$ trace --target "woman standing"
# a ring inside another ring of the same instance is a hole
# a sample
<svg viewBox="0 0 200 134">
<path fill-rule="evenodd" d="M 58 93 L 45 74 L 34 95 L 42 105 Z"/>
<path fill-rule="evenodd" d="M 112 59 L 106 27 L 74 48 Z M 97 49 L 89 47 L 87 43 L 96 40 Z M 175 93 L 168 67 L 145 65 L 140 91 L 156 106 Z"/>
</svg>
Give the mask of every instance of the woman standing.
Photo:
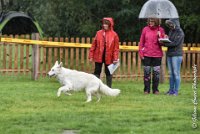
<svg viewBox="0 0 200 134">
<path fill-rule="evenodd" d="M 112 76 L 109 71 L 107 66 L 113 63 L 115 64 L 118 62 L 119 50 L 119 38 L 116 32 L 113 30 L 114 22 L 112 18 L 103 18 L 102 23 L 103 21 L 102 29 L 98 31 L 97 32 L 94 40 L 90 49 L 89 56 L 90 61 L 92 62 L 93 60 L 95 63 L 95 68 L 94 75 L 99 78 L 100 78 L 100 74 L 102 69 L 103 62 L 105 66 L 106 81 L 108 86 L 111 87 L 112 85 Z"/>
<path fill-rule="evenodd" d="M 165 33 L 164 34 L 164 30 L 161 26 L 160 28 L 160 19 L 153 18 L 149 18 L 148 21 L 148 26 L 144 27 L 140 38 L 139 51 L 140 58 L 142 59 L 144 67 L 144 92 L 145 94 L 149 94 L 150 93 L 151 79 L 151 70 L 153 67 L 153 71 L 152 86 L 153 94 L 159 94 L 158 86 L 159 84 L 160 67 L 163 54 L 162 49 L 162 45 L 158 40 L 159 38 L 163 38 Z"/>
<path fill-rule="evenodd" d="M 180 75 L 180 71 L 182 60 L 183 51 L 182 50 L 184 39 L 184 33 L 182 29 L 180 28 L 180 24 L 178 19 L 169 19 L 171 20 L 166 20 L 166 24 L 170 29 L 168 37 L 171 42 L 170 43 L 166 43 L 164 44 L 167 48 L 168 46 L 167 55 L 167 61 L 170 77 L 170 87 L 168 92 L 166 93 L 169 95 L 173 95 L 177 96 L 180 86 L 181 79 Z"/>
</svg>

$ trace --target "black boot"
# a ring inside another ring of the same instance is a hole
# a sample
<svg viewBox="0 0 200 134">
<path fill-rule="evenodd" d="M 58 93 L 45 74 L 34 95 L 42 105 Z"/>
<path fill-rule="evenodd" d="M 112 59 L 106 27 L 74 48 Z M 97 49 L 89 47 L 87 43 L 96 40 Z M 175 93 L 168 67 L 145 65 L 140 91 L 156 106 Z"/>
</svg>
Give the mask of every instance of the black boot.
<svg viewBox="0 0 200 134">
<path fill-rule="evenodd" d="M 107 86 L 111 88 L 112 86 L 112 75 L 108 76 L 106 76 L 106 80 Z"/>
<path fill-rule="evenodd" d="M 153 92 L 154 94 L 158 94 L 159 92 L 158 88 L 159 82 L 160 70 L 160 66 L 154 66 L 153 69 L 153 82 L 152 86 Z"/>
<path fill-rule="evenodd" d="M 144 66 L 144 92 L 145 94 L 150 93 L 150 89 L 151 79 L 151 67 L 149 66 Z"/>
</svg>

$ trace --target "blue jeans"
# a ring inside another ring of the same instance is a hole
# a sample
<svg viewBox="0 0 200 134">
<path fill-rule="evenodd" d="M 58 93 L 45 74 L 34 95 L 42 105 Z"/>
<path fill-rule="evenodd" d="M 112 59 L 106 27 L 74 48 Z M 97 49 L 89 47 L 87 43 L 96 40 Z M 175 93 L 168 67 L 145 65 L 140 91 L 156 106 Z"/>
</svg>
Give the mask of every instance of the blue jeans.
<svg viewBox="0 0 200 134">
<path fill-rule="evenodd" d="M 182 56 L 174 56 L 170 57 L 167 57 L 168 69 L 169 69 L 170 79 L 169 78 L 170 82 L 170 89 L 168 90 L 178 92 L 180 87 L 181 78 L 180 76 L 180 72 L 182 60 L 183 59 Z"/>
</svg>

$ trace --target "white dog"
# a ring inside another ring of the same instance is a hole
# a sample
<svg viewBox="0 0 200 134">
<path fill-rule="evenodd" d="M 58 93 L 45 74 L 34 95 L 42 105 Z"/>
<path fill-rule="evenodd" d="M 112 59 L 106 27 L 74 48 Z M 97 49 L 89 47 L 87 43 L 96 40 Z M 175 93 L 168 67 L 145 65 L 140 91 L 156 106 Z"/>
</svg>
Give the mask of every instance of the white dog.
<svg viewBox="0 0 200 134">
<path fill-rule="evenodd" d="M 92 95 L 96 95 L 98 100 L 99 101 L 100 101 L 101 93 L 102 93 L 109 96 L 115 96 L 119 95 L 120 91 L 119 89 L 112 89 L 110 88 L 106 85 L 98 78 L 95 75 L 82 72 L 74 70 L 67 69 L 63 67 L 62 66 L 62 61 L 59 65 L 57 60 L 55 64 L 48 73 L 49 76 L 56 76 L 61 84 L 62 85 L 64 85 L 58 89 L 57 95 L 58 97 L 62 94 L 60 93 L 63 92 L 69 95 L 71 95 L 71 94 L 67 92 L 72 91 L 78 91 L 85 90 L 87 97 L 87 101 L 85 102 L 90 102 L 92 99 Z"/>
</svg>

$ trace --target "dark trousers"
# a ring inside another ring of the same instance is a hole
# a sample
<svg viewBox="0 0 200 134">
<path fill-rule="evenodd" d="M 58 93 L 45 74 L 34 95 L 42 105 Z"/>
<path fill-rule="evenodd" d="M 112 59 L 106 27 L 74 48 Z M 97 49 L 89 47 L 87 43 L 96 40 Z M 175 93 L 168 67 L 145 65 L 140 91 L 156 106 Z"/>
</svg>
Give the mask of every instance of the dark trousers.
<svg viewBox="0 0 200 134">
<path fill-rule="evenodd" d="M 155 91 L 159 91 L 158 88 L 159 83 L 160 71 L 160 67 L 162 58 L 158 57 L 159 58 L 155 57 L 144 57 L 143 61 L 144 69 L 144 91 L 150 93 L 151 77 L 152 68 L 153 70 L 152 87 L 153 93 L 157 92 Z"/>
<path fill-rule="evenodd" d="M 108 65 L 105 64 L 105 63 L 99 63 L 95 62 L 95 68 L 94 75 L 99 78 L 100 78 L 101 71 L 102 69 L 102 65 L 104 64 L 105 66 L 105 67 L 106 81 L 108 86 L 111 87 L 112 85 L 112 76 L 109 71 L 108 69 Z"/>
</svg>

